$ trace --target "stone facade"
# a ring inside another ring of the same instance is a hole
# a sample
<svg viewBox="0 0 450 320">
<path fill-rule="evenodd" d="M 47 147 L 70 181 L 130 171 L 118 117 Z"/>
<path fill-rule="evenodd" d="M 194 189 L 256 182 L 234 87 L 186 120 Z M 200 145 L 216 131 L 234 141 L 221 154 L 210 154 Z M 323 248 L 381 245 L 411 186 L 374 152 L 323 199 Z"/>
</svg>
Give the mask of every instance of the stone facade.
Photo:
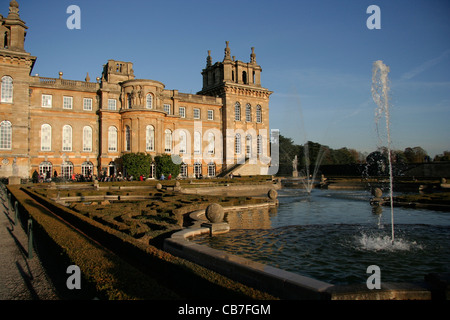
<svg viewBox="0 0 450 320">
<path fill-rule="evenodd" d="M 118 174 L 118 159 L 126 152 L 144 152 L 154 156 L 164 153 L 181 156 L 183 176 L 215 176 L 239 163 L 239 173 L 261 174 L 267 171 L 270 159 L 269 97 L 272 92 L 261 86 L 261 67 L 257 64 L 253 47 L 249 63 L 245 63 L 230 56 L 230 49 L 227 41 L 223 60 L 213 64 L 209 50 L 203 76 L 203 88 L 196 94 L 189 94 L 167 89 L 162 82 L 146 79 L 135 79 L 132 62 L 110 60 L 103 66 L 102 75 L 92 83 L 88 73 L 84 81 L 66 80 L 61 71 L 56 79 L 31 75 L 36 58 L 25 51 L 24 44 L 27 27 L 20 18 L 18 2 L 13 0 L 10 4 L 8 17 L 0 16 L 0 74 L 2 94 L 0 105 L 0 177 L 19 176 L 25 178 L 30 177 L 35 170 L 44 175 L 54 175 L 70 177 L 74 174 Z"/>
</svg>

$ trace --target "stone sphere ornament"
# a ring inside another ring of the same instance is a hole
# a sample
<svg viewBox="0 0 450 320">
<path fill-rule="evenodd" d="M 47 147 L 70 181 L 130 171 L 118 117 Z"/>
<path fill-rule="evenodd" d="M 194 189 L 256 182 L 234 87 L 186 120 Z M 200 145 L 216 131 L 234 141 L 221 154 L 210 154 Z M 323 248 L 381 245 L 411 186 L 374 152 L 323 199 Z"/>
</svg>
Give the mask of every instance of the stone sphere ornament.
<svg viewBox="0 0 450 320">
<path fill-rule="evenodd" d="M 222 206 L 216 203 L 209 204 L 205 211 L 206 218 L 212 223 L 218 223 L 223 221 L 224 215 L 224 211 Z"/>
<path fill-rule="evenodd" d="M 380 188 L 376 188 L 372 190 L 372 195 L 377 198 L 381 198 L 382 196 L 382 190 Z"/>
<path fill-rule="evenodd" d="M 271 189 L 268 191 L 268 195 L 269 199 L 274 200 L 277 198 L 278 194 L 276 190 L 275 189 Z"/>
</svg>

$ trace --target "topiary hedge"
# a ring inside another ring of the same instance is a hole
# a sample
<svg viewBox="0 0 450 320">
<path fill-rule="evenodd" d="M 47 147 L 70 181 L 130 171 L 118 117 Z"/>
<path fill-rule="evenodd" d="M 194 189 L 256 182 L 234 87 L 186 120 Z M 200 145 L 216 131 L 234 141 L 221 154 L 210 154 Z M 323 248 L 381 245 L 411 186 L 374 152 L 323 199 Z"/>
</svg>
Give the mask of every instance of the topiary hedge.
<svg viewBox="0 0 450 320">
<path fill-rule="evenodd" d="M 8 186 L 9 190 L 22 206 L 23 210 L 29 213 L 37 224 L 41 226 L 52 240 L 60 247 L 73 263 L 79 266 L 86 279 L 94 284 L 100 295 L 108 299 L 167 299 L 188 298 L 219 299 L 223 298 L 240 299 L 273 299 L 273 296 L 238 283 L 210 270 L 138 241 L 131 236 L 120 232 L 53 202 L 25 187 L 13 186 Z M 61 218 L 77 228 L 76 230 L 62 221 Z M 92 239 L 100 243 L 95 244 Z"/>
</svg>

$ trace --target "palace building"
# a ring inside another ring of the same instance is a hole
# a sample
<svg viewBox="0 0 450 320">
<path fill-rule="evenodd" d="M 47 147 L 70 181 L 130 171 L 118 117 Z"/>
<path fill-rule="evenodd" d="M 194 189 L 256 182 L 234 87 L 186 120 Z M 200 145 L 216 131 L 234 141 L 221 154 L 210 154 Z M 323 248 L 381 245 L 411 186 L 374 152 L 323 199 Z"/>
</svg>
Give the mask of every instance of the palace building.
<svg viewBox="0 0 450 320">
<path fill-rule="evenodd" d="M 7 17 L 0 16 L 0 69 L 1 89 L 0 112 L 0 178 L 16 177 L 29 178 L 35 170 L 43 175 L 56 173 L 60 176 L 71 177 L 73 173 L 85 175 L 89 173 L 113 175 L 118 173 L 118 160 L 124 153 L 147 153 L 154 157 L 161 154 L 177 155 L 176 159 L 181 162 L 181 177 L 192 177 L 201 173 L 204 177 L 212 177 L 231 172 L 244 175 L 266 174 L 270 164 L 269 99 L 272 92 L 261 86 L 261 68 L 257 63 L 253 47 L 248 62 L 242 62 L 233 58 L 227 41 L 223 61 L 213 63 L 209 50 L 205 67 L 202 71 L 203 87 L 197 94 L 182 93 L 177 90 L 166 89 L 164 84 L 156 80 L 135 79 L 132 62 L 110 60 L 103 66 L 101 76 L 92 81 L 87 74 L 85 81 L 64 79 L 62 72 L 55 78 L 31 75 L 37 58 L 24 50 L 24 44 L 28 26 L 20 19 L 18 1 L 12 0 Z"/>
</svg>

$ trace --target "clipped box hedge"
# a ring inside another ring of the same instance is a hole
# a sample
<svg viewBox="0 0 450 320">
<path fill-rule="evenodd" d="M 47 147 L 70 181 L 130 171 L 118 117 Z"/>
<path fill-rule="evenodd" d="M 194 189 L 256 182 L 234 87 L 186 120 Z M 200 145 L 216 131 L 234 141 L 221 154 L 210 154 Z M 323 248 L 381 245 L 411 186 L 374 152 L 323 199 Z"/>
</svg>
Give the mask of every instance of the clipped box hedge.
<svg viewBox="0 0 450 320">
<path fill-rule="evenodd" d="M 275 299 L 271 295 L 246 286 L 189 261 L 174 256 L 157 248 L 138 241 L 131 236 L 111 228 L 52 201 L 26 187 L 14 186 L 8 186 L 13 198 L 21 204 L 19 210 L 27 212 L 32 218 L 45 232 L 64 252 L 73 263 L 79 266 L 85 279 L 93 284 L 101 297 L 108 299 L 184 299 L 188 298 L 215 299 L 227 298 L 232 299 Z"/>
</svg>

